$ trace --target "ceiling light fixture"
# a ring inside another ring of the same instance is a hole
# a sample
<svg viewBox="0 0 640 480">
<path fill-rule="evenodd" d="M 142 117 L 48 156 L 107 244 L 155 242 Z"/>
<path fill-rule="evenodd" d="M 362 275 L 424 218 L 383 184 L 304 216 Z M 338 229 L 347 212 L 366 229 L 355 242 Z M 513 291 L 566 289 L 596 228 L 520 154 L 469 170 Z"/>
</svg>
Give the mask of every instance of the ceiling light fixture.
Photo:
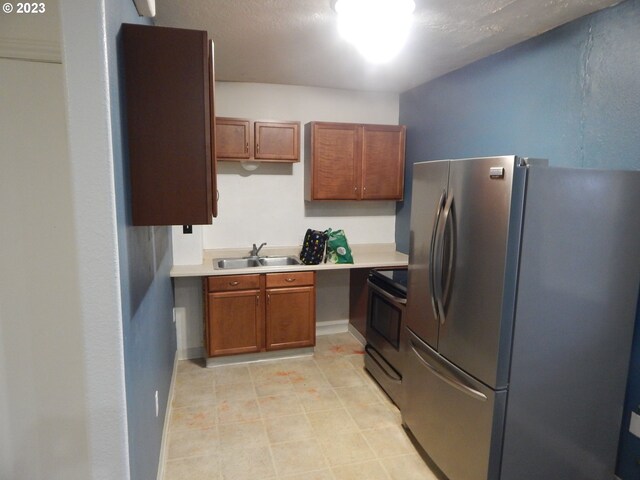
<svg viewBox="0 0 640 480">
<path fill-rule="evenodd" d="M 367 60 L 373 63 L 382 63 L 387 62 L 397 55 L 407 39 L 412 21 L 412 14 L 415 8 L 414 0 L 335 0 L 334 8 L 338 15 L 338 30 L 345 39 L 354 45 Z"/>
<path fill-rule="evenodd" d="M 245 160 L 241 160 L 240 163 L 241 167 L 245 170 L 249 172 L 255 171 L 260 165 L 260 162 L 249 161 Z"/>
</svg>

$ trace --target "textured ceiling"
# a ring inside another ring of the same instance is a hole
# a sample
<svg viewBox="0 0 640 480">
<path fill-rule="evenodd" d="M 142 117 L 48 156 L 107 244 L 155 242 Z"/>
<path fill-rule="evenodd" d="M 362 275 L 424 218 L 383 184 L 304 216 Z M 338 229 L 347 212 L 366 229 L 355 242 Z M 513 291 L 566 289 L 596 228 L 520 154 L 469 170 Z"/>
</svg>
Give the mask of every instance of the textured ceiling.
<svg viewBox="0 0 640 480">
<path fill-rule="evenodd" d="M 401 92 L 582 16 L 615 4 L 620 0 L 416 0 L 415 20 L 405 47 L 399 56 L 388 64 L 375 66 L 366 63 L 357 51 L 337 35 L 336 16 L 328 0 L 156 0 L 157 15 L 155 21 L 157 25 L 207 30 L 216 47 L 216 76 L 218 80 L 315 86 L 362 90 Z"/>
</svg>

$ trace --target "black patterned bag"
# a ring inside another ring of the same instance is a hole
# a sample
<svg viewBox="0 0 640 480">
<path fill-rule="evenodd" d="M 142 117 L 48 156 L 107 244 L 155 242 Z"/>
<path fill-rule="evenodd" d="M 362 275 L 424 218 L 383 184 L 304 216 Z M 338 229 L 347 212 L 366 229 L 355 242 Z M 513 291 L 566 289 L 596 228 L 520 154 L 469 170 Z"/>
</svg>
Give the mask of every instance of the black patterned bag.
<svg viewBox="0 0 640 480">
<path fill-rule="evenodd" d="M 305 235 L 300 254 L 300 259 L 303 264 L 308 265 L 316 265 L 321 263 L 324 260 L 326 243 L 328 236 L 326 232 L 308 229 Z"/>
</svg>

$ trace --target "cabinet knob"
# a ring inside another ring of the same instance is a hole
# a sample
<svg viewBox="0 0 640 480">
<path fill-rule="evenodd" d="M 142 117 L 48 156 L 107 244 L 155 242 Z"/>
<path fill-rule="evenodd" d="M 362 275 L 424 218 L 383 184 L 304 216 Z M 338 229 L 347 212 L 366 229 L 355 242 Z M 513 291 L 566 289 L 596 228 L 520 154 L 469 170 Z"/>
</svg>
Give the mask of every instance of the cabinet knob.
<svg viewBox="0 0 640 480">
<path fill-rule="evenodd" d="M 291 282 L 295 282 L 296 279 L 294 278 L 286 278 L 285 281 L 291 283 Z"/>
<path fill-rule="evenodd" d="M 228 283 L 230 284 L 228 285 L 232 286 L 236 286 L 240 283 L 237 281 L 233 281 Z"/>
<path fill-rule="evenodd" d="M 249 142 L 246 142 L 245 150 L 248 154 L 249 150 Z"/>
<path fill-rule="evenodd" d="M 259 143 L 256 144 L 256 150 L 258 154 L 260 151 Z"/>
<path fill-rule="evenodd" d="M 357 192 L 357 186 L 354 186 L 354 192 Z"/>
</svg>

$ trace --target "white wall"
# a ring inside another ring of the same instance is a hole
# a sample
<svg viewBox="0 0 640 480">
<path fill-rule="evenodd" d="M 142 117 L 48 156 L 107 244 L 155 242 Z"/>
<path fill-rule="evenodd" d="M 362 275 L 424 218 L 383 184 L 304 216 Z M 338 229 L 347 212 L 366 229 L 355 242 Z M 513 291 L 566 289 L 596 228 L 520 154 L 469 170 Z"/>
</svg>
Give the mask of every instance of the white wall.
<svg viewBox="0 0 640 480">
<path fill-rule="evenodd" d="M 104 0 L 66 0 L 59 6 L 56 0 L 46 0 L 46 13 L 35 15 L 1 14 L 0 39 L 0 57 L 19 58 L 23 60 L 0 60 L 0 222 L 0 354 L 0 478 L 9 480 L 56 479 L 73 480 L 129 478 L 118 260 L 116 236 L 105 37 Z"/>
<path fill-rule="evenodd" d="M 393 243 L 395 236 L 395 202 L 304 202 L 304 160 L 294 164 L 262 164 L 253 172 L 246 172 L 237 162 L 218 162 L 219 214 L 211 226 L 194 227 L 194 235 L 183 235 L 181 228 L 175 227 L 173 234 L 174 264 L 201 263 L 201 249 L 246 247 L 250 249 L 252 243 L 266 242 L 271 246 L 284 246 L 301 245 L 306 228 L 324 229 L 329 228 L 344 229 L 350 243 Z M 372 93 L 322 88 L 244 83 L 216 82 L 216 115 L 254 119 L 295 120 L 304 124 L 310 121 L 324 121 L 398 124 L 399 98 L 397 94 Z M 301 134 L 301 155 L 304 155 L 304 136 Z"/>
<path fill-rule="evenodd" d="M 395 239 L 395 202 L 304 202 L 304 158 L 297 164 L 262 164 L 254 172 L 246 172 L 237 162 L 218 162 L 219 214 L 211 226 L 194 226 L 192 235 L 183 235 L 181 227 L 173 227 L 174 264 L 198 264 L 202 262 L 202 250 L 221 248 L 251 248 L 252 243 L 267 242 L 269 246 L 300 246 L 307 228 L 322 230 L 327 228 L 344 229 L 350 243 L 393 243 Z M 399 95 L 282 85 L 216 82 L 216 116 L 238 117 L 256 120 L 263 119 L 300 121 L 302 125 L 311 121 L 326 121 L 381 124 L 397 124 L 399 115 Z M 179 322 L 184 321 L 179 327 L 179 355 L 183 358 L 194 355 L 202 346 L 202 296 L 200 280 L 176 278 L 175 305 L 181 308 Z M 321 272 L 317 275 L 317 324 L 348 319 L 348 304 L 349 275 L 347 271 Z M 304 155 L 304 136 L 301 131 L 301 155 Z"/>
<path fill-rule="evenodd" d="M 61 59 L 60 42 L 60 24 L 58 0 L 46 0 L 44 5 L 45 13 L 32 14 L 16 14 L 17 2 L 7 2 L 15 6 L 12 14 L 0 14 L 0 58 L 38 60 L 56 63 L 60 63 Z"/>
<path fill-rule="evenodd" d="M 73 480 L 129 478 L 122 342 L 122 319 L 120 305 L 108 96 L 103 0 L 64 0 L 59 15 L 57 1 L 46 1 L 46 13 L 28 16 L 0 14 L 0 39 L 0 56 L 23 60 L 0 60 L 0 220 L 3 226 L 0 232 L 0 447 L 0 478 L 15 480 L 50 479 Z"/>
<path fill-rule="evenodd" d="M 80 303 L 82 318 L 82 363 L 87 373 L 84 399 L 86 403 L 87 446 L 91 469 L 90 479 L 113 479 L 126 480 L 130 478 L 125 389 L 122 315 L 118 243 L 117 239 L 113 149 L 112 149 L 110 97 L 106 31 L 105 0 L 64 0 L 61 4 L 63 62 L 65 75 L 69 159 L 71 168 L 74 227 L 71 233 L 76 245 L 75 253 L 78 282 L 76 297 Z"/>
<path fill-rule="evenodd" d="M 41 479 L 75 479 L 90 478 L 85 397 L 87 371 L 84 364 L 81 310 L 77 293 L 78 281 L 70 164 L 68 160 L 62 65 L 0 59 L 0 201 L 0 265 L 0 419 L 0 478 L 16 480 Z"/>
</svg>

